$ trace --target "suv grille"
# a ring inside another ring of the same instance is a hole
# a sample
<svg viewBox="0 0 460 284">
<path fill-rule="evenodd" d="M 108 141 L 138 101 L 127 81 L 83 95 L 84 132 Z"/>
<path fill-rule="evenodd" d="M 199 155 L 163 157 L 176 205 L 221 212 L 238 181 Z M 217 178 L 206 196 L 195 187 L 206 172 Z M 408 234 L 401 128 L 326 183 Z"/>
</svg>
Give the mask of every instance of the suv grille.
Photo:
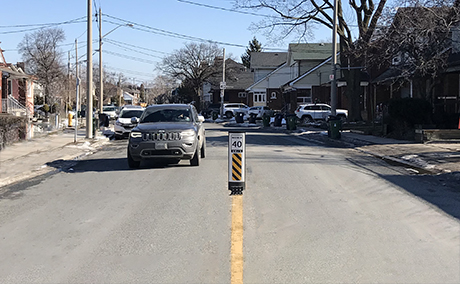
<svg viewBox="0 0 460 284">
<path fill-rule="evenodd" d="M 174 141 L 181 140 L 180 133 L 176 132 L 153 132 L 151 133 L 143 133 L 142 136 L 142 140 L 145 141 Z"/>
</svg>

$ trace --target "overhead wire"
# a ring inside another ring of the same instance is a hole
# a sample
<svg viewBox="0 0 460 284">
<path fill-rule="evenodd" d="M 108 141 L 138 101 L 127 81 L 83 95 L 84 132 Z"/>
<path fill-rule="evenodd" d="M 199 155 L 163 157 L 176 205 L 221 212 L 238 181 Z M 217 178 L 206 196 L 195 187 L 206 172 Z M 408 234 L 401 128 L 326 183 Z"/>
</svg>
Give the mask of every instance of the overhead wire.
<svg viewBox="0 0 460 284">
<path fill-rule="evenodd" d="M 82 17 L 71 20 L 62 22 L 53 23 L 37 24 L 22 25 L 4 26 L 0 26 L 0 29 L 5 28 L 17 28 L 30 26 L 36 28 L 18 30 L 10 31 L 0 32 L 0 34 L 9 34 L 26 32 L 31 31 L 38 30 L 50 27 L 64 25 L 68 24 L 81 23 L 86 21 L 82 19 L 86 18 L 85 17 Z"/>
<path fill-rule="evenodd" d="M 279 19 L 283 19 L 282 17 L 270 15 L 260 14 L 249 12 L 234 10 L 226 8 L 204 4 L 201 3 L 184 0 L 176 0 L 179 2 L 203 7 L 208 8 L 225 11 L 228 12 L 237 13 L 246 15 L 262 17 L 269 18 Z"/>
<path fill-rule="evenodd" d="M 103 13 L 102 15 L 109 18 L 114 19 L 125 24 L 129 24 L 134 26 L 131 28 L 138 30 L 155 34 L 176 38 L 194 41 L 219 44 L 226 46 L 231 46 L 235 47 L 246 48 L 246 45 L 230 43 L 226 42 L 211 40 L 193 36 L 190 36 L 153 27 L 145 25 L 131 21 L 129 21 Z M 285 49 L 273 48 L 263 48 L 266 50 L 283 50 Z M 121 24 L 111 21 L 106 21 L 115 24 Z"/>
</svg>

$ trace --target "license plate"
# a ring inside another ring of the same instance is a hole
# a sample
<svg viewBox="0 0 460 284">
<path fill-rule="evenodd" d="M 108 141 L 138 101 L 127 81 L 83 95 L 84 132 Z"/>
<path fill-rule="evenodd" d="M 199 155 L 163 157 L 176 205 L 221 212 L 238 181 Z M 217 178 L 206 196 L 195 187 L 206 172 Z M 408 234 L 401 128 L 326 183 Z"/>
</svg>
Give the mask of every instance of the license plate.
<svg viewBox="0 0 460 284">
<path fill-rule="evenodd" d="M 161 142 L 157 143 L 155 143 L 155 149 L 157 150 L 161 150 L 168 149 L 167 143 Z"/>
</svg>

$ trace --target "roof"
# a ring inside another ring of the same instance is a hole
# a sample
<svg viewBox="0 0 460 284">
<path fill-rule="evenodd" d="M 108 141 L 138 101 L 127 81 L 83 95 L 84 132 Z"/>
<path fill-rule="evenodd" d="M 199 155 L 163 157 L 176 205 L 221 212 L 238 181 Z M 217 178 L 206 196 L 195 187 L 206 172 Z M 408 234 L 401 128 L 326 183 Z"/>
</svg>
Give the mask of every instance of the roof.
<svg viewBox="0 0 460 284">
<path fill-rule="evenodd" d="M 284 63 L 274 70 L 268 74 L 267 75 L 256 82 L 253 83 L 253 84 L 246 88 L 246 91 L 249 91 L 261 82 L 262 82 L 273 75 L 274 74 L 275 74 L 281 69 L 286 66 L 286 63 Z"/>
<path fill-rule="evenodd" d="M 251 69 L 260 68 L 276 68 L 281 65 L 285 63 L 287 60 L 287 52 L 251 52 L 251 61 L 250 63 Z"/>
<path fill-rule="evenodd" d="M 156 108 L 162 109 L 169 108 L 184 109 L 188 109 L 190 108 L 190 104 L 153 104 L 155 105 L 150 105 L 145 109 Z"/>
<path fill-rule="evenodd" d="M 27 74 L 21 69 L 13 69 L 9 67 L 0 66 L 0 71 L 4 73 L 8 73 L 11 79 L 27 79 L 32 77 L 32 76 Z"/>
<path fill-rule="evenodd" d="M 245 68 L 242 64 L 230 59 L 226 59 L 226 83 L 228 89 L 239 89 L 244 90 L 254 82 L 253 73 Z M 222 72 L 219 72 L 207 79 L 207 82 L 210 83 L 213 90 L 220 89 L 220 83 L 222 80 Z"/>
<path fill-rule="evenodd" d="M 289 46 L 289 56 L 288 60 L 291 65 L 294 61 L 305 60 L 323 60 L 329 57 L 331 57 L 332 53 L 332 43 L 290 43 Z"/>
</svg>

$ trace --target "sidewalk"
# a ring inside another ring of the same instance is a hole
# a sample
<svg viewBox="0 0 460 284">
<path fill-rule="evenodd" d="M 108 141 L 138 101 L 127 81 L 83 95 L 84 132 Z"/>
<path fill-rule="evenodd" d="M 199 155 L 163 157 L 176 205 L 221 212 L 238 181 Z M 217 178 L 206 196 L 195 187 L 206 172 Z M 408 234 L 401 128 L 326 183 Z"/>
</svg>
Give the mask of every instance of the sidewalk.
<svg viewBox="0 0 460 284">
<path fill-rule="evenodd" d="M 428 143 L 420 143 L 412 141 L 407 141 L 354 133 L 347 131 L 342 132 L 341 139 L 330 139 L 327 135 L 327 131 L 314 127 L 297 127 L 297 130 L 293 131 L 286 130 L 286 126 L 263 128 L 260 122 L 253 124 L 244 123 L 240 124 L 233 121 L 216 121 L 219 123 L 223 122 L 227 127 L 257 128 L 269 131 L 285 132 L 311 142 L 323 144 L 351 147 L 357 150 L 374 156 L 383 159 L 407 166 L 418 173 L 441 174 L 447 174 L 460 181 L 460 140 L 456 141 L 439 141 Z"/>
<path fill-rule="evenodd" d="M 85 138 L 85 129 L 79 129 L 77 133 L 77 143 L 74 143 L 75 135 L 75 131 L 72 127 L 67 129 L 53 132 L 47 135 L 16 143 L 8 146 L 0 151 L 0 188 L 17 182 L 51 172 L 56 170 L 55 166 L 60 162 L 65 162 L 74 161 L 83 156 L 90 154 L 108 142 L 108 138 L 104 136 L 99 132 L 95 138 L 89 140 Z"/>
<path fill-rule="evenodd" d="M 344 144 L 357 150 L 383 159 L 406 165 L 421 173 L 440 174 L 451 174 L 456 178 L 460 180 L 460 141 L 439 141 L 428 143 L 419 143 L 411 141 L 407 141 L 354 133 L 347 131 L 343 131 L 340 139 L 334 142 Z M 321 142 L 327 139 L 330 143 L 335 141 L 327 137 L 327 131 L 321 130 L 308 131 L 304 129 L 300 129 L 297 135 L 307 139 L 317 139 L 321 136 Z"/>
</svg>

